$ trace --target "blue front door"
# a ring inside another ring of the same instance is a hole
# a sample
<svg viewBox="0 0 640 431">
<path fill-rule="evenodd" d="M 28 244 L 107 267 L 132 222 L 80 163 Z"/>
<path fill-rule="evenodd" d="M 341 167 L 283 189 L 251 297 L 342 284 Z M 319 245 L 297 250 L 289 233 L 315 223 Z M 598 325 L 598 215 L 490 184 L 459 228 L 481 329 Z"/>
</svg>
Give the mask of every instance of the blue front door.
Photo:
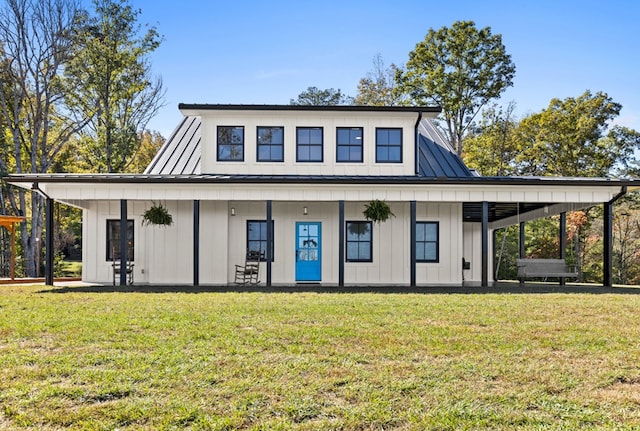
<svg viewBox="0 0 640 431">
<path fill-rule="evenodd" d="M 296 281 L 321 281 L 321 222 L 296 222 Z"/>
</svg>

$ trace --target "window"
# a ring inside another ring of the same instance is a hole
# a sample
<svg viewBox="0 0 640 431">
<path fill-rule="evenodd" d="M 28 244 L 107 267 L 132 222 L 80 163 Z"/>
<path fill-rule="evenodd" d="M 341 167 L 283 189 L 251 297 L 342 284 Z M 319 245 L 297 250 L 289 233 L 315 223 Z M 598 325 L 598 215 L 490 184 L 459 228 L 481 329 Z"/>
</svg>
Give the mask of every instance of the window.
<svg viewBox="0 0 640 431">
<path fill-rule="evenodd" d="M 309 128 L 303 128 L 301 127 L 296 129 L 296 137 L 297 159 L 298 162 L 323 162 L 323 129 L 319 127 Z"/>
<path fill-rule="evenodd" d="M 120 230 L 120 219 L 115 220 L 111 219 L 107 221 L 107 234 L 106 236 L 107 240 L 106 260 L 109 261 L 120 260 L 120 237 L 121 239 Z M 129 262 L 134 261 L 134 220 L 127 220 L 127 249 L 128 247 L 127 259 Z"/>
<path fill-rule="evenodd" d="M 282 162 L 284 159 L 284 127 L 257 127 L 257 161 L 267 161 Z"/>
<path fill-rule="evenodd" d="M 439 262 L 439 222 L 416 222 L 416 262 Z"/>
<path fill-rule="evenodd" d="M 376 128 L 376 162 L 381 163 L 398 163 L 402 162 L 402 129 L 396 128 Z"/>
<path fill-rule="evenodd" d="M 337 128 L 337 129 L 336 143 L 337 147 L 337 162 L 363 162 L 363 128 Z"/>
<path fill-rule="evenodd" d="M 258 251 L 261 255 L 261 261 L 266 261 L 267 249 L 267 225 L 266 221 L 256 220 L 247 220 L 247 251 Z M 271 253 L 271 261 L 274 261 L 273 247 Z M 272 220 L 272 230 L 274 225 Z M 275 239 L 275 234 L 273 236 Z"/>
<path fill-rule="evenodd" d="M 366 221 L 354 221 L 346 223 L 347 236 L 346 243 L 346 262 L 372 262 L 372 222 Z"/>
<path fill-rule="evenodd" d="M 217 161 L 244 161 L 244 127 L 238 126 L 218 126 L 217 131 Z"/>
</svg>

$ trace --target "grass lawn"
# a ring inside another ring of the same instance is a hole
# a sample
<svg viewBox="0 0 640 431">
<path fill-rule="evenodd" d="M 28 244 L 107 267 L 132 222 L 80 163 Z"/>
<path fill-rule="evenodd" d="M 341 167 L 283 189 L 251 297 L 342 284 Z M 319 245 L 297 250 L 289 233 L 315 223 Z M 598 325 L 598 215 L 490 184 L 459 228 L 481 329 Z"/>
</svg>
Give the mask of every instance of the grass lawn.
<svg viewBox="0 0 640 431">
<path fill-rule="evenodd" d="M 1 286 L 0 291 L 0 429 L 179 430 L 438 430 L 517 429 L 521 430 L 640 429 L 640 294 L 512 294 L 312 293 L 209 292 L 193 293 L 87 292 L 72 288 L 47 291 L 41 286 Z"/>
</svg>

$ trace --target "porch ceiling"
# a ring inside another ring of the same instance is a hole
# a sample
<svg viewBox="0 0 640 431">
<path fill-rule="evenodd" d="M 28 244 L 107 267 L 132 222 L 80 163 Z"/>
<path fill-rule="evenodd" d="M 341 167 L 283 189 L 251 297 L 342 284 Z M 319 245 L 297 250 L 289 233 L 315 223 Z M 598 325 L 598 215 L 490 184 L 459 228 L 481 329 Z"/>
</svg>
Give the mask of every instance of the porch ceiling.
<svg viewBox="0 0 640 431">
<path fill-rule="evenodd" d="M 489 202 L 489 222 L 492 223 L 506 218 L 524 214 L 542 208 L 549 205 L 548 203 L 532 203 L 498 202 Z M 482 202 L 467 202 L 463 204 L 463 222 L 482 222 Z"/>
</svg>

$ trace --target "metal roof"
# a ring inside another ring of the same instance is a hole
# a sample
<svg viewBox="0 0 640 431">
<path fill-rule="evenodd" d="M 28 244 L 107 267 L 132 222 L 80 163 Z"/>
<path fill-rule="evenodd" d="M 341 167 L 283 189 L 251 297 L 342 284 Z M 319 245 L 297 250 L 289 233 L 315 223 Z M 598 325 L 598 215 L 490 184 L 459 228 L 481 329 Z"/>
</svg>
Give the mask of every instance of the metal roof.
<svg viewBox="0 0 640 431">
<path fill-rule="evenodd" d="M 431 119 L 423 119 L 418 126 L 418 155 L 419 175 L 426 177 L 437 177 L 458 178 L 471 177 L 475 175 L 472 172 L 464 163 L 455 151 L 452 149 Z"/>
<path fill-rule="evenodd" d="M 178 106 L 180 110 L 195 110 L 199 111 L 206 110 L 214 110 L 275 111 L 338 111 L 361 112 L 397 112 L 420 113 L 440 113 L 442 109 L 438 106 L 425 106 L 421 107 L 415 106 L 373 106 L 351 105 L 279 105 L 253 104 L 196 104 L 180 103 Z"/>
<path fill-rule="evenodd" d="M 186 116 L 174 131 L 169 139 L 161 148 L 144 172 L 145 174 L 160 175 L 193 174 L 199 174 L 200 170 L 201 150 L 200 146 L 201 138 L 201 122 L 198 116 Z"/>
</svg>

